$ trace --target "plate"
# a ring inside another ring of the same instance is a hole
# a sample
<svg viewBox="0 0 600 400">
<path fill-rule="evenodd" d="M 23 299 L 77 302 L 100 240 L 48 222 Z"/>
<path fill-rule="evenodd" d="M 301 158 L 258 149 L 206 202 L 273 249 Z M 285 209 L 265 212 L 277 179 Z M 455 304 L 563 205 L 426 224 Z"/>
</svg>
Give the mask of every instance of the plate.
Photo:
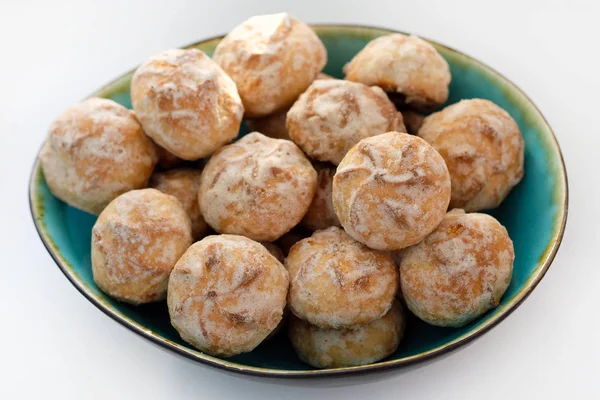
<svg viewBox="0 0 600 400">
<path fill-rule="evenodd" d="M 196 361 L 231 371 L 256 375 L 282 377 L 310 377 L 372 371 L 403 366 L 437 356 L 463 345 L 481 335 L 504 319 L 522 303 L 544 276 L 558 250 L 564 231 L 567 216 L 568 194 L 566 170 L 559 146 L 550 127 L 532 101 L 510 81 L 486 65 L 462 53 L 440 44 L 430 41 L 450 65 L 452 76 L 448 105 L 467 98 L 486 98 L 504 108 L 517 122 L 525 140 L 525 176 L 498 209 L 491 212 L 507 229 L 515 245 L 515 260 L 512 281 L 499 306 L 467 326 L 458 329 L 429 326 L 411 315 L 408 320 L 406 334 L 397 351 L 385 360 L 364 366 L 318 370 L 298 360 L 284 332 L 250 352 L 225 359 L 209 356 L 187 345 L 170 325 L 166 302 L 135 307 L 112 300 L 99 290 L 92 278 L 90 254 L 91 230 L 96 217 L 73 208 L 54 197 L 49 190 L 38 162 L 34 165 L 30 180 L 30 206 L 33 219 L 41 239 L 62 272 L 83 295 L 103 312 L 132 331 L 157 344 Z M 327 48 L 329 60 L 324 72 L 342 78 L 342 67 L 373 38 L 397 31 L 365 26 L 313 25 L 315 30 Z M 129 86 L 133 71 L 129 71 L 93 94 L 112 99 L 131 109 Z M 210 55 L 222 37 L 214 37 L 186 47 L 199 49 Z M 239 135 L 248 132 L 243 125 Z"/>
</svg>

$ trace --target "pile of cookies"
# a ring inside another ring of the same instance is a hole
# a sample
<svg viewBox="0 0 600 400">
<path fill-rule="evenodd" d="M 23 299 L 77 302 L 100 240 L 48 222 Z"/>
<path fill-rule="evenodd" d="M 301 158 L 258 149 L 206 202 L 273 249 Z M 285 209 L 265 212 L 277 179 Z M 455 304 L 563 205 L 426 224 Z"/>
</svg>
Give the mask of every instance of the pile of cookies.
<svg viewBox="0 0 600 400">
<path fill-rule="evenodd" d="M 505 228 L 490 215 L 475 212 L 497 207 L 523 176 L 523 140 L 516 122 L 498 106 L 484 99 L 464 100 L 435 112 L 447 99 L 451 76 L 448 64 L 429 43 L 414 36 L 391 34 L 373 40 L 344 67 L 345 80 L 321 74 L 327 62 L 326 48 L 311 28 L 286 13 L 253 17 L 236 27 L 219 43 L 212 58 L 198 50 L 169 50 L 151 57 L 136 70 L 131 83 L 132 111 L 108 99 L 92 98 L 70 108 L 54 121 L 39 157 L 48 186 L 56 197 L 77 208 L 99 216 L 92 230 L 92 270 L 97 287 L 113 298 L 136 305 L 167 299 L 171 323 L 185 341 L 202 351 L 220 358 L 251 351 L 285 325 L 292 344 L 301 359 L 318 368 L 342 367 L 376 362 L 396 352 L 405 330 L 406 309 L 432 325 L 458 327 L 469 323 L 498 304 L 510 282 L 514 257 L 513 246 Z M 234 142 L 243 120 L 253 132 Z"/>
</svg>

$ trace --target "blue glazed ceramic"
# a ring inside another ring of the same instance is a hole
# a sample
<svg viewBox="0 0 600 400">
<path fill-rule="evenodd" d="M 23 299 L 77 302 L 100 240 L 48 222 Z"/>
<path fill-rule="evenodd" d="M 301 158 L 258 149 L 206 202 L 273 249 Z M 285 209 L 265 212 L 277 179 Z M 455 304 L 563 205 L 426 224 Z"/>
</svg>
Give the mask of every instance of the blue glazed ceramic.
<svg viewBox="0 0 600 400">
<path fill-rule="evenodd" d="M 507 229 L 514 243 L 516 256 L 512 281 L 499 306 L 474 322 L 460 329 L 442 328 L 430 326 L 413 317 L 408 321 L 406 336 L 395 354 L 380 362 L 365 366 L 319 370 L 314 369 L 298 359 L 284 333 L 265 343 L 252 352 L 224 360 L 201 353 L 183 342 L 170 324 L 165 303 L 135 307 L 112 300 L 101 292 L 92 279 L 90 256 L 91 229 L 96 217 L 70 207 L 54 197 L 47 187 L 40 166 L 36 162 L 31 176 L 30 191 L 31 212 L 40 237 L 63 273 L 84 296 L 110 317 L 149 340 L 192 359 L 227 370 L 258 375 L 288 377 L 334 375 L 402 366 L 438 355 L 460 346 L 479 336 L 501 321 L 525 299 L 540 281 L 549 267 L 558 249 L 566 223 L 568 195 L 566 171 L 558 144 L 550 128 L 537 108 L 520 89 L 489 67 L 464 54 L 439 44 L 432 43 L 450 65 L 452 74 L 449 104 L 468 98 L 483 98 L 491 100 L 509 112 L 519 125 L 525 141 L 525 178 L 510 194 L 501 207 L 491 212 Z M 369 27 L 328 25 L 314 27 L 327 48 L 329 60 L 324 72 L 342 78 L 342 67 L 373 38 L 393 32 L 389 30 Z M 129 72 L 93 94 L 110 98 L 130 108 L 129 84 L 133 72 Z M 220 38 L 214 38 L 190 45 L 211 55 Z"/>
</svg>

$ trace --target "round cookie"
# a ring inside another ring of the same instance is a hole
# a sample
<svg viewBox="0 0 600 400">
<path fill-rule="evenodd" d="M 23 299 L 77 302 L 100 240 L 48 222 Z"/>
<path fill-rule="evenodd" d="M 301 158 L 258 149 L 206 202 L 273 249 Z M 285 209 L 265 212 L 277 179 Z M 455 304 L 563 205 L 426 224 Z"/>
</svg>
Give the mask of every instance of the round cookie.
<svg viewBox="0 0 600 400">
<path fill-rule="evenodd" d="M 315 80 L 293 105 L 287 114 L 286 126 L 290 137 L 309 157 L 321 161 L 327 161 L 337 165 L 351 148 L 362 139 L 391 131 L 405 131 L 402 116 L 380 88 L 376 87 L 371 87 L 358 83 L 335 79 L 333 80 Z"/>
<path fill-rule="evenodd" d="M 263 245 L 241 236 L 233 235 L 216 235 L 207 237 L 191 246 L 177 263 L 170 276 L 168 290 L 168 307 L 172 325 L 185 341 L 202 351 L 215 356 L 226 357 L 251 351 L 267 337 L 276 327 L 282 318 L 289 283 L 288 274 L 283 265 L 272 256 Z"/>
<path fill-rule="evenodd" d="M 299 148 L 290 141 L 269 138 L 254 131 L 233 144 L 221 148 L 212 156 L 203 170 L 199 192 L 199 201 L 202 214 L 209 225 L 218 232 L 243 235 L 258 241 L 274 241 L 297 224 L 307 211 L 316 190 L 317 173 Z"/>
<path fill-rule="evenodd" d="M 333 182 L 333 203 L 336 214 L 347 233 L 355 239 L 374 249 L 383 250 L 398 250 L 419 242 L 437 226 L 442 219 L 449 204 L 451 191 L 449 173 L 443 159 L 437 151 L 422 139 L 405 133 L 391 132 L 364 139 L 350 150 L 338 167 Z"/>
<path fill-rule="evenodd" d="M 402 113 L 404 123 L 406 127 L 406 132 L 413 135 L 417 135 L 419 130 L 423 123 L 425 116 L 422 114 L 409 110 L 403 110 Z"/>
<path fill-rule="evenodd" d="M 470 322 L 498 305 L 510 282 L 514 258 L 513 244 L 506 230 L 499 222 L 489 215 L 476 213 L 466 214 L 459 209 L 447 214 L 437 228 L 420 243 L 407 249 L 403 252 L 400 264 L 400 270 L 402 293 L 408 307 L 417 317 L 430 324 L 440 326 L 460 327 Z"/>
<path fill-rule="evenodd" d="M 512 188 L 518 184 L 524 175 L 524 142 L 517 123 L 507 112 L 488 100 L 480 99 L 471 99 L 461 101 L 427 117 L 419 131 L 419 136 L 426 140 L 442 155 L 449 169 L 452 185 L 451 208 L 456 207 L 471 211 L 492 209 L 500 205 Z"/>
<path fill-rule="evenodd" d="M 182 168 L 178 169 L 174 169 L 162 172 L 155 172 L 150 179 L 149 186 L 167 194 L 174 196 L 179 201 L 190 218 L 192 230 L 192 235 L 195 240 L 202 238 L 208 232 L 208 226 L 203 217 L 200 211 L 197 196 L 200 184 L 201 170 L 189 168 Z"/>
<path fill-rule="evenodd" d="M 45 179 L 52 193 L 67 204 L 97 216 L 114 198 L 127 191 L 145 187 L 157 161 L 156 147 L 145 135 L 140 125 L 131 111 L 111 100 L 98 98 L 90 98 L 66 110 L 51 124 L 47 137 L 39 156 Z"/>
<path fill-rule="evenodd" d="M 399 301 L 394 301 L 392 308 L 382 317 L 374 320 L 369 323 L 352 328 L 338 330 L 318 327 L 291 315 L 288 331 L 290 339 L 294 348 L 300 359 L 316 368 L 337 368 L 364 365 L 376 362 L 390 355 L 395 352 L 403 336 L 405 327 L 405 318 L 403 309 Z"/>
<path fill-rule="evenodd" d="M 306 89 L 315 79 L 327 62 L 327 54 L 323 44 L 311 28 L 286 13 L 279 13 L 252 17 L 234 28 L 216 47 L 213 58 L 236 83 L 245 108 L 247 118 L 253 118 L 267 115 L 290 106 Z"/>
<path fill-rule="evenodd" d="M 132 304 L 141 304 L 165 299 L 169 274 L 180 257 L 192 243 L 190 219 L 176 198 L 153 189 L 143 189 L 130 191 L 117 197 L 103 210 L 92 229 L 91 257 L 93 278 L 100 289 L 111 297 Z"/>
<path fill-rule="evenodd" d="M 443 104 L 448 99 L 448 89 L 451 79 L 450 69 L 447 62 L 435 49 L 431 44 L 413 35 L 409 36 L 397 33 L 378 37 L 370 42 L 344 67 L 345 79 L 365 84 L 371 86 L 379 86 L 404 105 L 423 111 L 431 110 Z"/>
<path fill-rule="evenodd" d="M 153 56 L 139 67 L 133 76 L 131 84 L 131 101 L 137 116 L 145 131 L 157 144 L 181 159 L 194 160 L 208 156 L 220 147 L 232 141 L 238 134 L 244 110 L 242 103 L 235 84 L 220 67 L 205 54 L 197 49 L 171 49 Z"/>
<path fill-rule="evenodd" d="M 319 163 L 314 163 L 313 165 L 318 174 L 316 191 L 308 210 L 301 222 L 306 228 L 313 231 L 327 228 L 333 226 L 341 226 L 338 218 L 333 208 L 332 197 L 332 184 L 336 169 L 334 165 Z"/>
<path fill-rule="evenodd" d="M 389 254 L 371 249 L 353 239 L 340 228 L 332 227 L 325 230 L 315 232 L 312 236 L 297 243 L 293 246 L 285 261 L 285 265 L 290 275 L 290 288 L 288 298 L 288 306 L 296 316 L 320 327 L 338 329 L 365 324 L 383 316 L 390 309 L 398 288 L 398 271 Z"/>
</svg>

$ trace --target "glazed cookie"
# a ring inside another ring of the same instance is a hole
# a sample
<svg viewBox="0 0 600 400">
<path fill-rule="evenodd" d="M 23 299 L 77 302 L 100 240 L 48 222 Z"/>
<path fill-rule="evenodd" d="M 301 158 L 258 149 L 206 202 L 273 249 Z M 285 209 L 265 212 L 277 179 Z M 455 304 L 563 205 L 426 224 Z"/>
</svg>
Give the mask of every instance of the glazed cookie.
<svg viewBox="0 0 600 400">
<path fill-rule="evenodd" d="M 351 148 L 362 139 L 391 131 L 405 131 L 402 116 L 380 88 L 342 80 L 316 80 L 300 97 L 294 104 L 287 114 L 286 126 L 290 137 L 308 155 L 312 158 L 320 161 L 328 161 L 337 165 Z"/>
<path fill-rule="evenodd" d="M 334 368 L 364 365 L 376 362 L 390 355 L 395 352 L 403 336 L 405 327 L 405 319 L 403 310 L 399 301 L 395 301 L 391 309 L 382 317 L 374 320 L 369 323 L 352 328 L 338 330 L 318 327 L 291 315 L 289 326 L 289 337 L 296 352 L 301 360 L 317 368 Z"/>
<path fill-rule="evenodd" d="M 159 145 L 181 159 L 194 160 L 208 156 L 220 147 L 232 141 L 238 134 L 244 110 L 242 103 L 235 84 L 220 67 L 205 54 L 197 49 L 172 49 L 153 56 L 136 70 L 131 83 L 131 101 L 136 114 L 146 133 Z"/>
<path fill-rule="evenodd" d="M 177 263 L 169 279 L 168 296 L 168 308 L 172 324 L 184 340 L 200 350 L 211 355 L 225 357 L 251 351 L 267 337 L 276 327 L 282 318 L 289 283 L 288 274 L 283 265 L 272 256 L 263 245 L 241 236 L 233 235 L 220 235 L 207 237 L 191 246 Z"/>
<path fill-rule="evenodd" d="M 409 36 L 397 33 L 379 37 L 368 43 L 343 69 L 347 80 L 358 82 L 371 86 L 379 86 L 397 100 L 401 99 L 401 103 L 419 110 L 431 110 L 443 104 L 448 99 L 448 89 L 451 79 L 449 65 L 431 44 L 413 35 Z"/>
<path fill-rule="evenodd" d="M 333 165 L 321 163 L 314 163 L 313 165 L 318 174 L 316 191 L 311 203 L 302 221 L 302 225 L 311 231 L 327 228 L 333 226 L 341 226 L 338 218 L 333 208 L 332 197 L 332 184 L 336 169 Z"/>
<path fill-rule="evenodd" d="M 332 227 L 325 230 L 317 231 L 310 237 L 299 242 L 294 245 L 285 261 L 285 265 L 290 275 L 290 289 L 288 297 L 288 305 L 293 313 L 300 318 L 320 327 L 338 329 L 365 324 L 383 316 L 390 309 L 398 288 L 398 271 L 389 254 L 371 249 L 353 239 L 340 228 Z"/>
<path fill-rule="evenodd" d="M 100 289 L 111 297 L 128 303 L 139 304 L 165 299 L 169 275 L 178 259 L 192 243 L 191 226 L 188 216 L 176 198 L 153 189 L 143 189 L 130 191 L 116 198 L 101 213 L 92 230 L 91 259 L 94 280 Z"/>
<path fill-rule="evenodd" d="M 419 131 L 419 136 L 426 140 L 442 155 L 449 169 L 452 183 L 452 196 L 450 206 L 463 208 L 467 211 L 474 211 L 492 209 L 500 205 L 512 188 L 520 182 L 524 173 L 524 142 L 518 126 L 512 117 L 507 112 L 488 100 L 478 99 L 461 101 L 427 117 Z"/>
<path fill-rule="evenodd" d="M 472 321 L 498 305 L 510 282 L 514 258 L 513 245 L 506 230 L 499 222 L 489 215 L 475 213 L 465 214 L 460 209 L 447 214 L 439 226 L 421 242 L 403 252 L 400 264 L 400 270 L 402 293 L 409 309 L 418 317 L 428 323 L 439 326 L 460 327 Z"/>
<path fill-rule="evenodd" d="M 245 108 L 247 117 L 253 118 L 267 115 L 290 106 L 306 89 L 315 79 L 327 62 L 327 54 L 323 44 L 311 28 L 286 13 L 252 17 L 236 27 L 217 45 L 213 58 L 236 83 Z"/>
<path fill-rule="evenodd" d="M 192 235 L 195 240 L 202 238 L 208 232 L 208 227 L 200 211 L 198 203 L 197 196 L 200 184 L 201 171 L 197 169 L 187 168 L 180 168 L 167 171 L 154 173 L 150 179 L 149 186 L 167 194 L 174 196 L 179 201 L 190 218 L 192 230 Z"/>
<path fill-rule="evenodd" d="M 219 149 L 211 158 L 203 170 L 199 193 L 199 202 L 202 214 L 209 225 L 220 233 L 239 234 L 258 241 L 274 241 L 297 224 L 307 211 L 316 190 L 317 173 L 299 148 L 290 141 L 269 138 L 259 133 L 255 132 L 247 135 L 235 143 Z"/>
<path fill-rule="evenodd" d="M 398 250 L 417 243 L 430 233 L 441 221 L 447 209 L 450 199 L 450 177 L 443 159 L 437 151 L 422 139 L 405 133 L 391 132 L 364 139 L 350 150 L 338 167 L 333 180 L 333 203 L 335 211 L 343 227 L 350 236 L 374 249 L 383 250 Z"/>
<path fill-rule="evenodd" d="M 141 126 L 131 111 L 111 100 L 98 98 L 91 98 L 66 110 L 51 124 L 48 135 L 39 156 L 47 184 L 54 195 L 68 204 L 89 213 L 97 215 L 117 196 L 127 191 L 145 187 L 157 161 L 155 145 L 146 137 Z"/>
</svg>

